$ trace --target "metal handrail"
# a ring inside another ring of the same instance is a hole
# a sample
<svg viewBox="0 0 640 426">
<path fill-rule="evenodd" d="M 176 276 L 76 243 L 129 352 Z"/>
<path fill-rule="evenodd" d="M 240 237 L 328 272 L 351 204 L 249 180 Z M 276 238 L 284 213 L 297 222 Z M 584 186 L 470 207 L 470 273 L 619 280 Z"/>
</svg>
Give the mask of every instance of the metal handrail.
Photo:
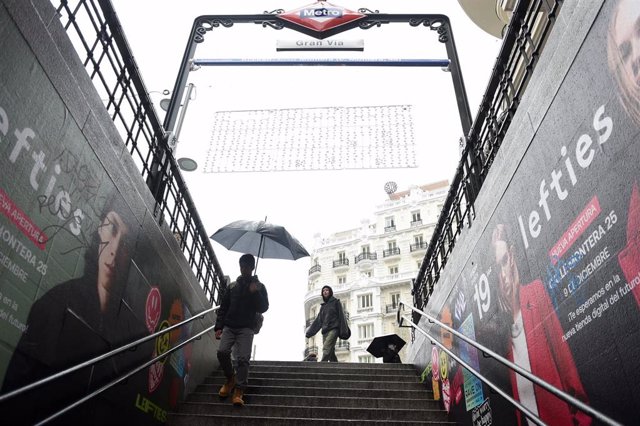
<svg viewBox="0 0 640 426">
<path fill-rule="evenodd" d="M 66 369 L 27 385 L 4 394 L 0 395 L 0 403 L 33 389 L 39 387 L 69 374 L 112 357 L 118 354 L 140 345 L 148 341 L 152 340 L 173 330 L 181 327 L 195 320 L 204 318 L 207 314 L 217 310 L 220 306 L 214 306 L 203 311 L 183 321 L 132 342 L 98 356 Z"/>
<path fill-rule="evenodd" d="M 119 377 L 98 389 L 50 416 L 35 424 L 35 426 L 43 425 L 58 417 L 101 393 L 114 386 L 165 357 L 194 340 L 199 340 L 204 335 L 215 329 L 215 325 L 213 325 L 208 328 L 195 335 L 160 355 L 159 355 Z"/>
<path fill-rule="evenodd" d="M 399 324 L 402 325 L 403 320 L 408 320 L 411 325 L 417 330 L 430 339 L 431 343 L 435 344 L 451 356 L 480 379 L 499 393 L 522 411 L 529 418 L 536 423 L 540 425 L 545 425 L 537 416 L 502 391 L 495 388 L 493 384 L 473 368 L 467 365 L 448 349 L 422 329 L 409 318 L 401 316 L 402 306 L 407 306 L 414 312 L 426 318 L 430 323 L 434 323 L 477 349 L 481 351 L 487 356 L 492 358 L 561 399 L 593 417 L 607 424 L 617 426 L 622 426 L 622 424 L 614 420 L 569 394 L 559 389 L 488 348 L 438 320 L 434 317 L 400 300 L 398 307 L 398 311 L 397 315 Z"/>
</svg>

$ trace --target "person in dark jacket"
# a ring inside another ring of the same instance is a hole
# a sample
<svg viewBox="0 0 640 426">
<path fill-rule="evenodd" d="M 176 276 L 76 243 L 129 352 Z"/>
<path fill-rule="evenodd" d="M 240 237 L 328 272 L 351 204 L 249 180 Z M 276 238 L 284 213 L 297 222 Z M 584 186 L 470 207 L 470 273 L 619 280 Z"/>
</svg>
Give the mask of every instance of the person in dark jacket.
<svg viewBox="0 0 640 426">
<path fill-rule="evenodd" d="M 339 333 L 341 322 L 344 316 L 343 310 L 340 301 L 333 296 L 333 291 L 331 287 L 326 285 L 322 287 L 321 293 L 323 300 L 319 313 L 307 330 L 306 337 L 309 338 L 315 335 L 318 331 L 322 330 L 323 342 L 323 354 L 321 362 L 338 362 L 335 352 L 335 347 Z"/>
<path fill-rule="evenodd" d="M 234 405 L 240 406 L 244 405 L 243 395 L 248 383 L 248 372 L 253 340 L 257 317 L 257 313 L 263 313 L 267 311 L 269 306 L 267 291 L 265 287 L 252 272 L 255 267 L 255 258 L 250 254 L 243 254 L 239 261 L 241 275 L 228 286 L 222 297 L 214 329 L 216 339 L 220 340 L 217 356 L 226 378 L 226 382 L 219 391 L 219 397 L 226 397 L 235 389 L 232 401 Z M 235 345 L 236 365 L 235 374 L 231 359 L 231 352 Z"/>
</svg>

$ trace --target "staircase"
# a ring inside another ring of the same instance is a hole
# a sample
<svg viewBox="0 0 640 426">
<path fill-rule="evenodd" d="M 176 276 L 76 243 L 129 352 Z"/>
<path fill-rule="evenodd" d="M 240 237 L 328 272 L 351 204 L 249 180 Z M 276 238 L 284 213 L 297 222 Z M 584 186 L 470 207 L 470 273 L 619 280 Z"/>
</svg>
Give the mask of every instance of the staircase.
<svg viewBox="0 0 640 426">
<path fill-rule="evenodd" d="M 456 424 L 448 421 L 446 413 L 433 398 L 432 393 L 418 382 L 418 377 L 411 365 L 397 364 L 335 363 L 261 361 L 253 361 L 250 369 L 249 386 L 244 395 L 245 407 L 233 407 L 231 398 L 221 399 L 217 393 L 225 379 L 220 370 L 214 372 L 178 408 L 177 412 L 170 413 L 167 424 L 173 426 L 226 425 L 296 425 L 308 423 L 327 425 L 355 424 L 402 425 L 439 425 Z"/>
</svg>

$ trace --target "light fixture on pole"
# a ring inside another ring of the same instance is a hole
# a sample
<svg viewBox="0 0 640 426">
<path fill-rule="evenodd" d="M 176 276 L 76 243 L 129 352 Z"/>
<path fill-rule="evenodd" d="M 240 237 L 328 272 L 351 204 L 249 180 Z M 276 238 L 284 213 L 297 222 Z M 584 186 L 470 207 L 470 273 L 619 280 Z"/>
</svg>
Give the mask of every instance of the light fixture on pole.
<svg viewBox="0 0 640 426">
<path fill-rule="evenodd" d="M 192 99 L 192 93 L 195 97 L 195 86 L 193 83 L 189 83 L 186 88 L 186 92 L 184 101 L 182 105 L 176 126 L 176 130 L 169 135 L 169 146 L 175 156 L 176 156 L 179 139 L 180 134 L 189 103 Z M 181 170 L 190 172 L 196 170 L 198 166 L 196 161 L 187 157 L 177 158 L 177 163 Z M 166 111 L 171 101 L 170 99 L 163 99 L 160 105 L 162 109 Z"/>
</svg>

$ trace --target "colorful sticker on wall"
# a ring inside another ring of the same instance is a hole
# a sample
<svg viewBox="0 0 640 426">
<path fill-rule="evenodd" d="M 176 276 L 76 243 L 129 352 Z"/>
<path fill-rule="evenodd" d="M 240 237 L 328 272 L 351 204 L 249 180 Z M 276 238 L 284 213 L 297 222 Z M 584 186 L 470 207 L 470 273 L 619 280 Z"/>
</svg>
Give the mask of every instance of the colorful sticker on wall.
<svg viewBox="0 0 640 426">
<path fill-rule="evenodd" d="M 431 360 L 432 366 L 433 380 L 437 382 L 440 378 L 439 363 L 439 356 L 437 347 L 434 346 L 432 349 L 432 355 Z"/>
<path fill-rule="evenodd" d="M 472 422 L 473 426 L 492 426 L 492 412 L 488 397 L 479 407 L 475 408 L 472 412 Z"/>
<path fill-rule="evenodd" d="M 466 369 L 463 369 L 464 383 L 464 389 L 466 409 L 468 411 L 483 403 L 484 398 L 482 386 L 482 382 L 474 375 Z M 460 354 L 459 355 L 462 360 L 475 369 L 479 371 L 479 363 L 477 350 L 465 342 L 461 341 L 459 347 Z M 459 332 L 470 339 L 475 341 L 475 334 L 473 316 L 469 315 L 459 328 Z"/>
<path fill-rule="evenodd" d="M 442 351 L 441 350 L 439 357 L 440 357 L 439 366 L 440 372 L 440 376 L 443 381 L 448 379 L 449 367 L 448 356 L 446 352 Z"/>
<path fill-rule="evenodd" d="M 420 383 L 424 383 L 429 375 L 432 371 L 432 366 L 430 362 L 425 368 L 422 373 L 420 377 Z"/>
<path fill-rule="evenodd" d="M 448 379 L 443 379 L 442 382 L 442 398 L 445 409 L 448 413 L 450 411 L 451 401 L 451 394 L 450 383 Z"/>
<path fill-rule="evenodd" d="M 437 401 L 441 399 L 440 396 L 440 392 L 439 381 L 434 379 L 432 379 L 432 383 L 433 399 Z"/>
<path fill-rule="evenodd" d="M 146 326 L 150 333 L 154 332 L 159 321 L 161 313 L 161 294 L 158 287 L 152 287 L 148 294 L 145 307 L 145 314 Z"/>
</svg>

